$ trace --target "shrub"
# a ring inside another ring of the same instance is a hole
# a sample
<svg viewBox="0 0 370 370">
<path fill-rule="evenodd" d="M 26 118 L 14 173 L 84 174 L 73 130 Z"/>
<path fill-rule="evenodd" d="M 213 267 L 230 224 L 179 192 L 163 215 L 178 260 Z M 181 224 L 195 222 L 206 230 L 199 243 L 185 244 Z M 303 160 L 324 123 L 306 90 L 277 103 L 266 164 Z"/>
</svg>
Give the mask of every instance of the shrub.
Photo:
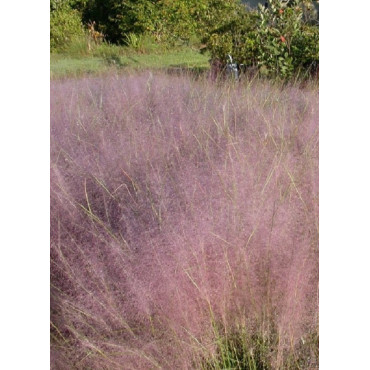
<svg viewBox="0 0 370 370">
<path fill-rule="evenodd" d="M 232 18 L 223 20 L 225 23 L 220 26 L 214 28 L 207 33 L 203 39 L 203 42 L 207 44 L 207 49 L 210 52 L 212 59 L 216 59 L 225 64 L 227 54 L 231 54 L 237 62 L 251 67 L 257 63 L 257 40 L 256 31 L 258 23 L 258 16 L 256 12 L 247 12 L 244 8 L 239 8 L 237 12 L 232 12 Z"/>
<path fill-rule="evenodd" d="M 198 39 L 210 30 L 225 23 L 239 6 L 239 1 L 235 0 L 179 0 L 175 1 L 169 0 L 140 0 L 136 1 L 130 0 L 125 2 L 114 0 L 92 0 L 85 9 L 84 14 L 84 18 L 85 22 L 92 19 L 96 21 L 99 25 L 100 29 L 110 42 L 117 43 L 126 44 L 128 34 L 133 34 L 137 35 L 144 34 L 154 38 L 159 43 L 166 43 L 170 44 L 182 43 L 189 44 L 193 38 Z"/>
<path fill-rule="evenodd" d="M 280 0 L 269 0 L 267 9 L 260 5 L 259 10 L 260 20 L 257 31 L 258 51 L 258 65 L 265 68 L 270 76 L 279 76 L 285 78 L 290 77 L 301 68 L 307 68 L 318 62 L 318 27 L 306 25 L 303 18 L 304 10 L 308 8 L 312 1 L 292 0 L 287 3 Z M 307 19 L 310 19 L 307 14 Z"/>
<path fill-rule="evenodd" d="M 220 27 L 216 28 L 204 38 L 213 59 L 220 60 L 225 66 L 227 54 L 231 54 L 238 63 L 250 67 L 257 66 L 263 74 L 284 79 L 289 78 L 301 71 L 312 71 L 318 67 L 319 59 L 319 31 L 318 26 L 312 24 L 315 17 L 315 10 L 311 1 L 303 0 L 292 0 L 288 2 L 280 0 L 269 0 L 267 8 L 260 5 L 258 11 L 250 11 L 241 8 Z"/>
<path fill-rule="evenodd" d="M 103 34 L 108 42 L 116 44 L 125 44 L 127 40 L 126 37 L 128 33 L 139 35 L 145 32 L 146 25 L 146 21 L 153 18 L 155 6 L 153 1 L 141 0 L 135 1 L 131 0 L 127 1 L 107 0 L 94 0 L 89 2 L 83 13 L 83 18 L 86 23 L 89 21 L 94 20 L 98 27 L 98 31 Z"/>
<path fill-rule="evenodd" d="M 50 47 L 52 52 L 59 51 L 63 51 L 75 41 L 83 40 L 86 45 L 85 34 L 82 23 L 80 14 L 75 10 L 71 9 L 68 5 L 63 5 L 63 4 L 50 13 Z"/>
</svg>

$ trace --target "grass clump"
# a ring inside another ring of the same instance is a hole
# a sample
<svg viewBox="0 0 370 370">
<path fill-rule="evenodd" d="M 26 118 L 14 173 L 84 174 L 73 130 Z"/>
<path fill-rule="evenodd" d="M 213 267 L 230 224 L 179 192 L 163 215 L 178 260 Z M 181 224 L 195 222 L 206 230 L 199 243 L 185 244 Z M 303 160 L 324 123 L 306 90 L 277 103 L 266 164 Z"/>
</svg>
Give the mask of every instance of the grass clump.
<svg viewBox="0 0 370 370">
<path fill-rule="evenodd" d="M 319 357 L 318 350 L 318 333 L 310 334 L 305 338 L 302 338 L 294 347 L 284 351 L 283 355 L 278 353 L 279 343 L 279 338 L 277 333 L 272 333 L 266 334 L 255 332 L 251 334 L 246 331 L 245 328 L 240 328 L 229 334 L 225 334 L 217 340 L 215 352 L 204 359 L 193 367 L 208 370 L 219 370 L 224 369 L 247 370 L 257 370 L 288 369 L 294 370 L 299 369 L 307 369 L 318 368 L 318 361 Z"/>
<path fill-rule="evenodd" d="M 169 75 L 156 70 L 51 81 L 51 364 L 53 369 L 227 369 L 317 369 L 318 362 L 318 87 L 272 84 L 263 80 L 245 80 L 239 83 L 213 82 L 204 77 L 194 79 L 187 75 Z"/>
</svg>

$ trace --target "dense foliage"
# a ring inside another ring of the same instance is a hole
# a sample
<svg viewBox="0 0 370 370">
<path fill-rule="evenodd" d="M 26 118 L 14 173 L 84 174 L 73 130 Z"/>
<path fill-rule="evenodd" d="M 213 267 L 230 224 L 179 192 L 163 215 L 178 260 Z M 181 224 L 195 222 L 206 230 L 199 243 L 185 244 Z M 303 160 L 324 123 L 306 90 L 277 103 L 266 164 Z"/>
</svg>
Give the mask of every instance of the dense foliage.
<svg viewBox="0 0 370 370">
<path fill-rule="evenodd" d="M 287 4 L 279 0 L 269 0 L 269 4 L 268 8 L 264 8 L 260 7 L 259 13 L 260 19 L 258 23 L 257 32 L 258 53 L 257 58 L 259 66 L 263 66 L 266 70 L 268 74 L 279 75 L 284 77 L 288 77 L 301 68 L 307 69 L 308 68 L 316 67 L 319 59 L 319 42 L 318 26 L 308 24 L 312 18 L 309 11 L 314 11 L 312 1 L 292 0 Z"/>
<path fill-rule="evenodd" d="M 194 37 L 198 37 L 211 28 L 229 19 L 231 14 L 240 7 L 240 2 L 236 0 L 138 0 L 119 1 L 115 0 L 90 0 L 87 4 L 83 13 L 83 17 L 85 21 L 93 19 L 99 24 L 100 29 L 106 36 L 107 40 L 117 43 L 126 43 L 127 39 L 126 36 L 131 33 L 152 35 L 156 42 L 168 42 L 172 43 L 178 41 L 187 42 Z"/>
<path fill-rule="evenodd" d="M 66 2 L 53 0 L 50 4 L 51 13 L 50 16 L 50 46 L 52 51 L 62 50 L 73 41 L 84 36 L 84 31 L 80 13 L 74 9 Z"/>
<path fill-rule="evenodd" d="M 319 28 L 314 0 L 268 0 L 265 5 L 253 10 L 239 0 L 80 0 L 50 0 L 51 20 L 51 47 L 53 51 L 62 50 L 77 38 L 81 38 L 84 33 L 82 25 L 88 26 L 94 23 L 94 29 L 85 30 L 85 39 L 90 40 L 88 50 L 92 50 L 91 31 L 107 42 L 116 44 L 129 46 L 138 51 L 143 51 L 142 44 L 144 39 L 155 45 L 170 47 L 181 45 L 193 45 L 209 52 L 212 60 L 217 61 L 220 71 L 225 67 L 227 54 L 231 54 L 239 64 L 257 69 L 263 76 L 288 78 L 301 72 L 308 74 L 318 71 L 319 55 Z"/>
<path fill-rule="evenodd" d="M 234 17 L 205 35 L 204 41 L 211 52 L 212 58 L 224 61 L 227 54 L 232 54 L 237 62 L 249 66 L 257 66 L 262 73 L 271 76 L 289 77 L 302 70 L 310 72 L 317 70 L 319 59 L 319 28 L 315 23 L 316 15 L 312 0 L 292 0 L 288 2 L 279 0 L 268 0 L 266 7 L 260 5 L 258 11 L 249 11 L 240 8 L 240 12 L 234 13 Z"/>
</svg>

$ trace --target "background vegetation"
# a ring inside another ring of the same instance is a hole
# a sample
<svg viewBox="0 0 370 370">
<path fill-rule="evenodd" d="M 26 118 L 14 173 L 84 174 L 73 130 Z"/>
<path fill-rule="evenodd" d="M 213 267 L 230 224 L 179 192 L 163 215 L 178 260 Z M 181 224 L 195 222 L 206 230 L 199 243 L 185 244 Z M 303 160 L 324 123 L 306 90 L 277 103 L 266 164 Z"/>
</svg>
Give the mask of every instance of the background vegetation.
<svg viewBox="0 0 370 370">
<path fill-rule="evenodd" d="M 298 74 L 309 75 L 318 71 L 319 59 L 319 34 L 317 12 L 313 0 L 267 0 L 268 7 L 261 6 L 257 9 L 252 9 L 237 0 L 126 0 L 50 0 L 51 19 L 51 52 L 77 56 L 96 56 L 100 52 L 105 57 L 118 59 L 129 50 L 141 54 L 165 54 L 176 49 L 193 50 L 205 54 L 220 71 L 224 68 L 227 54 L 231 54 L 237 62 L 248 68 L 256 69 L 263 75 L 286 79 Z"/>
</svg>

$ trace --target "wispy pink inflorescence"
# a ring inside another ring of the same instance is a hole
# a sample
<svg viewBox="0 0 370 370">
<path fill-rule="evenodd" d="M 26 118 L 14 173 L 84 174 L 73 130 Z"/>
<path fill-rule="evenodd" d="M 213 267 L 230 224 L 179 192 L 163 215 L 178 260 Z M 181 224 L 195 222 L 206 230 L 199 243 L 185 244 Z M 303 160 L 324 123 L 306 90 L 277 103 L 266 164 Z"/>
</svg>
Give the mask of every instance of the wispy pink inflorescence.
<svg viewBox="0 0 370 370">
<path fill-rule="evenodd" d="M 198 368 L 197 361 L 214 350 L 215 327 L 222 327 L 225 334 L 241 327 L 278 338 L 271 363 L 279 369 L 286 353 L 318 329 L 318 93 L 316 88 L 280 87 L 260 80 L 236 85 L 220 85 L 201 79 L 147 72 L 131 75 L 51 81 L 51 273 L 52 369 L 150 369 L 154 368 L 175 369 Z M 316 368 L 311 354 L 302 368 Z"/>
</svg>

